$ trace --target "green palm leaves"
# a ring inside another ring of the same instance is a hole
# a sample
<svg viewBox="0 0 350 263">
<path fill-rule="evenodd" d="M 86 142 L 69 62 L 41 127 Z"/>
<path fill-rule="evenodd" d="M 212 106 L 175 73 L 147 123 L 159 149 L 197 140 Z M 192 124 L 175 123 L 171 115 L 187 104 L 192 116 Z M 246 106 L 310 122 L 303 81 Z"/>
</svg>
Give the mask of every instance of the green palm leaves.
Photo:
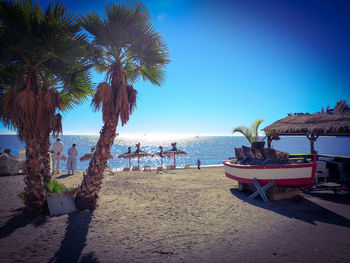
<svg viewBox="0 0 350 263">
<path fill-rule="evenodd" d="M 98 71 L 102 72 L 106 72 L 106 81 L 98 86 L 95 96 L 92 103 L 96 110 L 102 108 L 104 122 L 116 114 L 120 118 L 123 126 L 129 120 L 129 116 L 136 105 L 136 92 L 132 85 L 139 80 L 150 81 L 152 84 L 160 86 L 165 80 L 165 65 L 169 63 L 167 46 L 161 35 L 154 30 L 151 21 L 151 14 L 148 8 L 141 3 L 135 1 L 131 1 L 124 4 L 115 4 L 111 2 L 105 5 L 105 15 L 102 17 L 94 13 L 88 15 L 80 18 L 80 23 L 84 28 L 88 32 L 94 37 L 92 43 L 94 47 L 94 53 L 92 58 Z"/>
<path fill-rule="evenodd" d="M 254 121 L 250 127 L 243 126 L 239 126 L 233 129 L 232 133 L 238 132 L 244 135 L 251 144 L 254 142 L 255 142 L 259 141 L 258 130 L 258 129 L 260 125 L 264 120 L 260 119 L 258 119 Z"/>
<path fill-rule="evenodd" d="M 55 133 L 62 131 L 57 123 L 60 119 L 56 114 L 61 110 L 69 109 L 87 99 L 92 93 L 88 71 L 89 67 L 86 47 L 88 43 L 85 36 L 80 33 L 80 25 L 75 21 L 75 17 L 64 7 L 59 3 L 49 5 L 46 10 L 42 10 L 36 2 L 24 0 L 20 1 L 4 1 L 0 3 L 0 82 L 5 94 L 2 99 L 1 118 L 7 126 L 17 128 L 21 137 L 33 135 L 33 127 L 37 127 L 39 133 L 47 133 L 49 124 L 53 125 L 48 129 Z"/>
</svg>

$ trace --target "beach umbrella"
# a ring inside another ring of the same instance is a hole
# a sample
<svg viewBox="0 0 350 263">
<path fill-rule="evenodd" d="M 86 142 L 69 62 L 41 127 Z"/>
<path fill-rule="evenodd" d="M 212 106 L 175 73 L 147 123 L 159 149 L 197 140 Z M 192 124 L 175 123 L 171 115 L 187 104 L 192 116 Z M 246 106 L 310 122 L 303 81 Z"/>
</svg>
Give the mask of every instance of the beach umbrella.
<svg viewBox="0 0 350 263">
<path fill-rule="evenodd" d="M 140 168 L 140 162 L 139 164 L 140 158 L 148 156 L 152 156 L 152 154 L 145 152 L 140 149 L 140 143 L 139 143 L 137 144 L 136 145 L 137 149 L 136 150 L 131 156 L 133 156 L 130 158 L 138 158 L 138 168 Z"/>
<path fill-rule="evenodd" d="M 134 153 L 131 152 L 131 148 L 129 145 L 128 150 L 128 152 L 118 155 L 118 158 L 123 158 L 127 159 L 125 158 L 129 159 L 129 168 L 131 168 L 131 158 L 133 158 Z"/>
<path fill-rule="evenodd" d="M 171 144 L 173 148 L 170 150 L 164 151 L 163 154 L 168 156 L 169 155 L 174 156 L 174 162 L 174 167 L 176 167 L 176 158 L 175 156 L 178 155 L 184 155 L 188 154 L 184 151 L 177 149 L 176 145 L 177 143 L 175 142 Z"/>
<path fill-rule="evenodd" d="M 170 157 L 173 155 L 167 154 L 168 155 L 164 154 L 163 149 L 163 147 L 161 146 L 159 146 L 160 151 L 157 153 L 152 155 L 155 156 L 159 156 L 161 159 L 161 166 L 163 169 L 163 161 L 164 157 Z"/>
<path fill-rule="evenodd" d="M 95 152 L 95 146 L 94 146 L 92 147 L 91 148 L 91 152 L 83 155 L 80 159 L 80 161 L 84 161 L 89 160 L 92 158 Z M 108 155 L 108 159 L 110 159 L 114 158 L 114 156 L 110 154 Z"/>
</svg>

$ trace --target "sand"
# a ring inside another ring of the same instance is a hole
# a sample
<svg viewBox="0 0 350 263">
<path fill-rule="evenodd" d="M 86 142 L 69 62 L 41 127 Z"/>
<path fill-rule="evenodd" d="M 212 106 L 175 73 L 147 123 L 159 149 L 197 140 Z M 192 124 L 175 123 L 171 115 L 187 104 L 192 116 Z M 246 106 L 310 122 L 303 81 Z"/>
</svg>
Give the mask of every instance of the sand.
<svg viewBox="0 0 350 263">
<path fill-rule="evenodd" d="M 83 211 L 55 217 L 45 216 L 31 217 L 22 213 L 23 203 L 16 195 L 22 191 L 24 185 L 23 176 L 0 177 L 0 248 L 1 262 L 350 262 L 350 202 L 348 194 L 335 196 L 332 192 L 312 194 L 301 193 L 300 197 L 290 200 L 275 201 L 267 207 L 260 198 L 246 202 L 247 194 L 238 191 L 236 182 L 224 176 L 224 171 L 222 167 L 215 168 L 187 169 L 159 172 L 106 172 L 104 178 L 97 209 L 93 212 Z M 75 187 L 81 182 L 82 174 L 78 173 L 73 176 L 56 176 L 68 186 Z"/>
</svg>

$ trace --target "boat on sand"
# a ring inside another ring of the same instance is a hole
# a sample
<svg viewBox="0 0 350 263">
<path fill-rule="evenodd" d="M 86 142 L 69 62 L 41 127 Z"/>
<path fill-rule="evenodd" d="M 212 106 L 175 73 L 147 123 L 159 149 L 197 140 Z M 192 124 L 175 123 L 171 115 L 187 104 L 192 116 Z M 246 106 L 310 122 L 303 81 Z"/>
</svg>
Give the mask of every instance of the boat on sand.
<svg viewBox="0 0 350 263">
<path fill-rule="evenodd" d="M 243 164 L 236 163 L 233 161 L 223 161 L 226 176 L 237 181 L 242 183 L 254 184 L 254 178 L 258 179 L 259 184 L 264 185 L 274 180 L 275 181 L 275 185 L 293 188 L 312 188 L 314 184 L 315 177 L 317 165 L 316 161 L 317 159 L 317 153 L 315 153 L 312 161 L 308 163 L 302 163 L 272 164 L 262 164 L 257 165 Z"/>
</svg>

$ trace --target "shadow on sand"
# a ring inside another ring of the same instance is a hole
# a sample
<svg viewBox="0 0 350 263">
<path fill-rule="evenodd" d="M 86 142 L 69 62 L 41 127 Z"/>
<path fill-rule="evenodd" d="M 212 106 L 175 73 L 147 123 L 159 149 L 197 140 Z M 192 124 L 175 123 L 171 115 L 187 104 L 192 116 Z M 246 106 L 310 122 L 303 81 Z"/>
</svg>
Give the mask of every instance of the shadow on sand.
<svg viewBox="0 0 350 263">
<path fill-rule="evenodd" d="M 323 188 L 319 188 L 309 191 L 311 190 L 305 190 L 302 192 L 310 196 L 311 196 L 327 201 L 333 202 L 350 206 L 350 195 L 348 191 L 344 191 L 340 190 L 334 192 L 335 188 L 330 187 L 328 187 Z"/>
<path fill-rule="evenodd" d="M 34 215 L 27 213 L 24 212 L 24 209 L 17 209 L 18 213 L 11 218 L 1 227 L 0 228 L 0 239 L 5 238 L 18 229 L 26 226 L 30 224 L 32 224 L 36 227 L 38 227 L 44 224 L 45 224 L 46 220 L 47 220 L 46 216 L 42 215 Z"/>
<path fill-rule="evenodd" d="M 66 173 L 68 174 L 63 174 L 56 178 L 57 179 L 61 179 L 66 178 L 73 175 L 74 174 L 70 174 Z"/>
<path fill-rule="evenodd" d="M 86 244 L 89 225 L 92 219 L 93 214 L 92 210 L 88 212 L 77 212 L 69 214 L 68 223 L 66 230 L 65 236 L 61 244 L 60 248 L 49 262 L 86 262 L 97 263 L 98 261 L 93 252 L 92 252 L 81 257 L 82 252 Z"/>
<path fill-rule="evenodd" d="M 248 200 L 249 193 L 240 191 L 236 188 L 229 189 L 233 195 L 242 200 L 248 203 L 274 212 L 287 217 L 297 219 L 315 225 L 317 221 L 320 222 L 337 225 L 350 228 L 350 221 L 349 219 L 331 211 L 301 196 L 293 199 L 272 201 L 269 205 L 266 205 L 260 197 L 256 197 L 256 198 L 252 200 Z"/>
</svg>

